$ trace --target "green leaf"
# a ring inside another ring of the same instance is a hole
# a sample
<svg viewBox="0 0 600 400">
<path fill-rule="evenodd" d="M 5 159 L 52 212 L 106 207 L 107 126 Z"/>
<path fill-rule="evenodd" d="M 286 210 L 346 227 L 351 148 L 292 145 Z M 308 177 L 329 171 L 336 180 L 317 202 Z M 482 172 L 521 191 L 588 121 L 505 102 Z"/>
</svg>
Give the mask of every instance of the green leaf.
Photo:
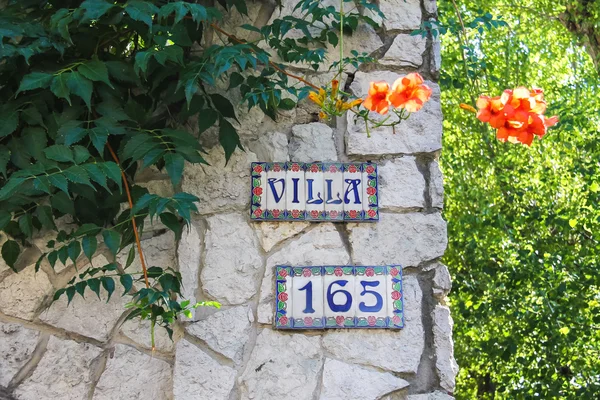
<svg viewBox="0 0 600 400">
<path fill-rule="evenodd" d="M 73 153 L 71 149 L 66 146 L 62 145 L 54 145 L 44 149 L 44 153 L 48 159 L 60 162 L 74 162 Z"/>
<path fill-rule="evenodd" d="M 226 160 L 228 162 L 231 156 L 237 147 L 243 150 L 238 134 L 234 127 L 225 119 L 221 117 L 219 120 L 219 141 L 223 148 L 225 152 Z"/>
<path fill-rule="evenodd" d="M 283 99 L 279 104 L 279 108 L 283 109 L 284 110 L 291 110 L 295 108 L 296 104 L 292 99 L 286 98 L 287 99 Z"/>
<path fill-rule="evenodd" d="M 19 189 L 21 184 L 24 182 L 25 178 L 15 177 L 14 176 L 9 179 L 9 181 L 3 185 L 0 189 L 0 201 L 4 200 L 12 195 Z"/>
<path fill-rule="evenodd" d="M 68 300 L 68 305 L 69 305 L 73 298 L 76 292 L 76 290 L 74 286 L 70 286 L 66 288 L 65 292 L 67 296 Z"/>
<path fill-rule="evenodd" d="M 81 252 L 81 246 L 80 244 L 76 239 L 69 244 L 68 248 L 68 252 L 69 258 L 74 262 L 72 263 L 76 263 L 77 259 L 79 256 Z"/>
<path fill-rule="evenodd" d="M 107 292 L 108 294 L 107 302 L 109 301 L 115 289 L 115 284 L 113 278 L 104 276 L 100 278 L 102 283 L 102 285 Z"/>
<path fill-rule="evenodd" d="M 20 252 L 20 248 L 17 242 L 13 240 L 9 240 L 4 243 L 1 251 L 3 259 L 9 267 L 16 271 L 14 265 L 18 258 Z"/>
<path fill-rule="evenodd" d="M 38 206 L 36 210 L 36 215 L 43 227 L 47 229 L 51 229 L 56 230 L 57 228 L 55 224 L 51 207 L 46 205 Z"/>
<path fill-rule="evenodd" d="M 237 116 L 236 118 L 235 110 L 232 104 L 228 99 L 223 96 L 219 94 L 212 94 L 211 99 L 217 110 L 221 115 L 227 118 L 234 118 L 237 122 Z"/>
<path fill-rule="evenodd" d="M 108 70 L 107 66 L 103 62 L 96 58 L 83 64 L 78 67 L 78 72 L 86 78 L 92 81 L 97 81 L 106 83 L 109 87 L 113 88 L 113 86 L 109 79 Z"/>
<path fill-rule="evenodd" d="M 96 127 L 88 131 L 90 139 L 91 139 L 94 146 L 100 154 L 103 154 L 104 147 L 108 139 L 108 134 L 107 130 L 103 128 Z"/>
<path fill-rule="evenodd" d="M 121 170 L 119 166 L 115 163 L 113 162 L 106 162 L 100 165 L 107 177 L 117 184 L 118 184 L 121 189 L 122 183 L 122 179 Z"/>
<path fill-rule="evenodd" d="M 0 145 L 0 172 L 4 178 L 6 178 L 7 166 L 10 159 L 11 153 L 11 151 L 6 146 L 2 145 Z"/>
<path fill-rule="evenodd" d="M 177 216 L 173 214 L 168 212 L 160 213 L 160 218 L 162 223 L 175 233 L 176 240 L 179 240 L 181 237 L 183 227 Z"/>
<path fill-rule="evenodd" d="M 10 215 L 12 214 L 7 211 L 3 210 L 0 210 L 0 230 L 3 230 L 6 226 L 11 220 L 12 216 Z"/>
<path fill-rule="evenodd" d="M 87 106 L 89 111 L 91 109 L 91 99 L 93 90 L 93 86 L 92 82 L 84 77 L 78 72 L 72 72 L 69 76 L 67 82 L 69 88 L 72 93 L 82 98 Z"/>
<path fill-rule="evenodd" d="M 19 120 L 19 114 L 17 110 L 11 109 L 7 106 L 0 109 L 0 138 L 7 136 L 14 132 L 17 128 Z"/>
<path fill-rule="evenodd" d="M 54 269 L 58 257 L 58 253 L 57 251 L 53 251 L 48 254 L 47 258 L 52 268 Z"/>
<path fill-rule="evenodd" d="M 138 52 L 135 56 L 135 61 L 134 68 L 137 73 L 142 72 L 145 74 L 147 71 L 148 65 L 151 58 L 153 57 L 154 53 L 153 53 L 149 51 L 140 51 L 142 52 Z"/>
<path fill-rule="evenodd" d="M 104 230 L 102 233 L 103 239 L 104 237 L 104 242 L 109 249 L 113 255 L 116 255 L 118 251 L 120 244 L 121 237 L 120 236 L 116 231 L 112 230 Z"/>
<path fill-rule="evenodd" d="M 91 180 L 97 183 L 108 191 L 111 192 L 107 184 L 107 179 L 105 174 L 99 166 L 98 164 L 93 164 L 89 163 L 84 165 L 84 167 L 88 173 Z"/>
<path fill-rule="evenodd" d="M 83 21 L 92 20 L 97 20 L 109 11 L 114 5 L 103 0 L 86 0 L 79 6 L 86 11 L 85 12 L 82 19 Z"/>
<path fill-rule="evenodd" d="M 81 282 L 77 282 L 74 287 L 78 294 L 79 293 L 83 298 L 84 296 L 85 289 L 87 286 L 87 281 L 79 281 Z"/>
<path fill-rule="evenodd" d="M 182 177 L 184 165 L 185 160 L 184 160 L 183 156 L 177 153 L 168 153 L 164 155 L 165 167 L 173 185 L 178 185 L 180 182 Z"/>
<path fill-rule="evenodd" d="M 18 222 L 21 232 L 28 238 L 32 237 L 33 229 L 33 225 L 32 218 L 31 214 L 27 213 L 25 213 L 20 217 Z"/>
<path fill-rule="evenodd" d="M 16 93 L 17 94 L 25 91 L 32 90 L 40 88 L 45 88 L 49 87 L 53 79 L 53 74 L 38 72 L 34 72 L 24 76 Z"/>
<path fill-rule="evenodd" d="M 75 210 L 73 201 L 69 198 L 65 192 L 58 192 L 53 195 L 50 200 L 52 207 L 62 213 L 71 215 L 75 215 Z"/>
<path fill-rule="evenodd" d="M 133 279 L 131 275 L 125 274 L 127 275 L 121 275 L 120 278 L 120 282 L 124 289 L 123 297 L 125 295 L 132 289 L 133 285 Z"/>
<path fill-rule="evenodd" d="M 143 22 L 151 28 L 152 24 L 153 15 L 157 13 L 158 9 L 156 6 L 149 2 L 138 0 L 133 0 L 128 2 L 125 8 L 125 12 L 134 20 Z"/>
<path fill-rule="evenodd" d="M 69 73 L 63 73 L 54 77 L 51 84 L 50 88 L 52 92 L 57 97 L 66 99 L 70 106 L 71 105 L 70 94 L 71 93 L 68 85 Z"/>
<path fill-rule="evenodd" d="M 91 156 L 87 148 L 77 145 L 72 147 L 73 150 L 74 160 L 76 164 L 80 164 L 88 160 Z"/>
<path fill-rule="evenodd" d="M 94 278 L 92 279 L 88 279 L 87 282 L 89 288 L 95 293 L 100 300 L 100 281 L 98 278 Z"/>
<path fill-rule="evenodd" d="M 95 236 L 93 235 L 88 235 L 83 237 L 82 242 L 81 241 L 83 251 L 85 255 L 90 261 L 91 263 L 92 259 L 92 258 L 96 251 L 97 247 L 97 240 Z"/>
<path fill-rule="evenodd" d="M 133 262 L 135 258 L 136 253 L 135 246 L 132 245 L 130 248 L 124 269 L 127 269 Z"/>
<path fill-rule="evenodd" d="M 211 109 L 205 109 L 200 112 L 198 116 L 198 133 L 201 134 L 216 123 L 218 119 L 218 114 L 215 110 Z"/>
<path fill-rule="evenodd" d="M 49 182 L 55 187 L 61 190 L 67 195 L 69 194 L 68 189 L 68 182 L 66 178 L 62 175 L 57 174 L 53 174 L 48 176 Z"/>
<path fill-rule="evenodd" d="M 237 87 L 243 83 L 245 79 L 244 76 L 236 72 L 234 72 L 230 75 L 230 79 L 229 90 L 230 90 Z"/>
<path fill-rule="evenodd" d="M 59 299 L 60 297 L 66 290 L 65 288 L 60 288 L 62 289 L 57 290 L 54 295 L 53 297 L 53 301 L 55 301 Z"/>
</svg>

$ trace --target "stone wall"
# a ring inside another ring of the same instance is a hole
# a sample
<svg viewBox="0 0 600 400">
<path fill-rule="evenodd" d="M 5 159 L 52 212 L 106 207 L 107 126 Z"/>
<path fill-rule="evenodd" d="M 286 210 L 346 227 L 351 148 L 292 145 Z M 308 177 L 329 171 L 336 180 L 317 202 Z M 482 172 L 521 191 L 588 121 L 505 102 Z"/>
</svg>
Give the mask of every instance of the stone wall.
<svg viewBox="0 0 600 400">
<path fill-rule="evenodd" d="M 198 309 L 193 319 L 179 323 L 172 342 L 163 331 L 158 331 L 156 352 L 150 349 L 149 325 L 135 321 L 125 321 L 124 298 L 115 295 L 108 301 L 88 294 L 85 300 L 77 296 L 69 307 L 64 297 L 52 304 L 52 294 L 75 274 L 74 266 L 53 270 L 47 264 L 35 275 L 33 264 L 16 274 L 0 263 L 0 399 L 228 399 L 315 399 L 400 400 L 451 399 L 457 367 L 453 357 L 452 320 L 444 300 L 451 287 L 448 269 L 439 262 L 447 244 L 446 225 L 441 216 L 443 189 L 437 158 L 441 149 L 442 120 L 439 89 L 435 82 L 440 68 L 439 43 L 408 34 L 436 13 L 435 0 L 379 0 L 381 8 L 388 18 L 379 33 L 365 26 L 346 40 L 346 48 L 371 52 L 381 62 L 349 75 L 344 85 L 357 95 L 365 95 L 370 80 L 390 81 L 410 71 L 419 71 L 435 91 L 431 101 L 394 133 L 380 128 L 370 139 L 349 117 L 325 124 L 317 121 L 316 109 L 305 101 L 296 109 L 284 112 L 276 124 L 258 110 L 240 109 L 240 132 L 246 152 L 237 151 L 227 166 L 213 130 L 200 136 L 208 150 L 207 165 L 187 165 L 181 188 L 200 197 L 199 212 L 179 243 L 159 225 L 145 235 L 143 246 L 152 264 L 178 266 L 184 280 L 184 294 L 193 300 L 216 300 L 224 304 L 220 310 Z M 358 265 L 403 264 L 406 327 L 402 331 L 343 330 L 283 332 L 272 329 L 273 299 L 273 269 L 276 264 L 305 265 L 354 264 Z M 379 223 L 250 223 L 249 218 L 249 165 L 259 161 L 377 161 L 380 173 L 381 214 Z M 150 171 L 138 175 L 138 182 L 164 195 L 172 191 L 164 175 Z M 270 3 L 250 3 L 250 22 L 263 23 L 279 13 Z M 325 84 L 332 76 L 327 72 L 307 75 L 316 84 Z M 287 1 L 283 12 L 288 12 L 295 1 Z M 35 243 L 42 248 L 46 239 L 40 236 Z M 234 100 L 239 100 L 239 94 L 226 93 Z"/>
</svg>

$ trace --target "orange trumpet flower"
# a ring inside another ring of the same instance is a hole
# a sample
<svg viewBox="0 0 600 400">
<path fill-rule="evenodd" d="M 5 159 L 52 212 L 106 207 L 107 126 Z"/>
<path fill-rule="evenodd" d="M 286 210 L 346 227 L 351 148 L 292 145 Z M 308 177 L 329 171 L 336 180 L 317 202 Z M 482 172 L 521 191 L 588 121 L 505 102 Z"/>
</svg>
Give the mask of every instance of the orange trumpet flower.
<svg viewBox="0 0 600 400">
<path fill-rule="evenodd" d="M 363 106 L 371 111 L 384 115 L 389 111 L 390 103 L 388 100 L 389 89 L 389 83 L 382 81 L 378 82 L 371 82 L 367 98 L 363 101 Z"/>
<path fill-rule="evenodd" d="M 431 88 L 424 84 L 424 81 L 421 75 L 417 73 L 411 73 L 396 80 L 388 97 L 389 102 L 396 108 L 403 108 L 410 112 L 416 112 L 420 110 L 426 102 L 430 99 L 432 92 Z"/>
</svg>

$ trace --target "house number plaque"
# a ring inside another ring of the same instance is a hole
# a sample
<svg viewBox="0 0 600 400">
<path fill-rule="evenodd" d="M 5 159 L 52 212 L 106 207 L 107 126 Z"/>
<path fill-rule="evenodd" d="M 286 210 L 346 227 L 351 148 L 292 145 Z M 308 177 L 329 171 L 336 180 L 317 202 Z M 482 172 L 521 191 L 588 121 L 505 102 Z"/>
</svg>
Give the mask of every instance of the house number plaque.
<svg viewBox="0 0 600 400">
<path fill-rule="evenodd" d="M 378 201 L 378 186 L 377 165 L 373 163 L 351 163 L 319 162 L 307 163 L 295 162 L 277 163 L 257 162 L 251 164 L 251 219 L 257 221 L 296 221 L 300 220 L 333 222 L 340 221 L 372 222 L 379 220 Z"/>
<path fill-rule="evenodd" d="M 389 328 L 396 329 L 403 328 L 404 324 L 402 284 L 402 268 L 398 264 L 388 266 L 308 266 L 302 267 L 276 266 L 275 275 L 276 292 L 275 311 L 275 327 L 280 329 L 368 328 Z"/>
</svg>

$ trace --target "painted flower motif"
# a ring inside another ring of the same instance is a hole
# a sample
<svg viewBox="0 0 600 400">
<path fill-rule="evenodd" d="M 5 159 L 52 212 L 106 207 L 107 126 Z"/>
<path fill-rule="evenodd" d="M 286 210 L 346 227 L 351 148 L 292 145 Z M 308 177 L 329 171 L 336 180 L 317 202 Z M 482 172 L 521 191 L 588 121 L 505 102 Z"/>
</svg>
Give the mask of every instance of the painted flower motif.
<svg viewBox="0 0 600 400">
<path fill-rule="evenodd" d="M 338 217 L 339 213 L 339 212 L 335 210 L 331 210 L 333 211 L 330 211 L 329 216 L 330 214 L 330 218 L 335 219 Z"/>
<path fill-rule="evenodd" d="M 349 213 L 349 217 L 353 219 L 356 219 L 358 215 L 358 211 L 354 210 L 349 210 L 348 213 Z"/>
<path fill-rule="evenodd" d="M 300 210 L 291 210 L 291 212 L 292 218 L 296 219 L 299 218 L 300 214 Z"/>
<path fill-rule="evenodd" d="M 329 172 L 332 173 L 336 173 L 338 170 L 336 166 L 335 165 L 331 165 L 329 168 Z"/>
<path fill-rule="evenodd" d="M 258 218 L 262 216 L 263 212 L 264 211 L 259 208 L 257 208 L 254 212 L 254 216 Z"/>
<path fill-rule="evenodd" d="M 317 165 L 316 164 L 312 164 L 310 167 L 310 171 L 314 173 L 319 172 L 319 169 Z"/>
<path fill-rule="evenodd" d="M 373 195 L 377 192 L 376 188 L 372 187 L 368 187 L 366 190 L 367 194 L 369 195 Z"/>
<path fill-rule="evenodd" d="M 310 277 L 312 274 L 311 270 L 307 268 L 304 268 L 303 271 L 303 276 L 306 277 Z"/>
<path fill-rule="evenodd" d="M 295 172 L 299 172 L 300 171 L 300 167 L 297 163 L 293 163 L 291 167 L 291 171 Z"/>
<path fill-rule="evenodd" d="M 397 79 L 392 86 L 391 92 L 388 97 L 388 101 L 396 108 L 403 108 L 412 113 L 419 111 L 430 98 L 433 90 L 423 83 L 424 81 L 421 75 L 417 73 L 411 73 L 403 77 Z"/>
<path fill-rule="evenodd" d="M 393 324 L 396 325 L 400 325 L 401 321 L 401 318 L 398 316 L 393 316 L 392 319 Z"/>
<path fill-rule="evenodd" d="M 369 174 L 370 174 L 374 173 L 375 169 L 372 165 L 368 165 L 366 168 L 366 172 Z"/>
<path fill-rule="evenodd" d="M 281 167 L 280 164 L 274 164 L 272 167 L 272 171 L 275 172 L 279 172 L 281 171 Z"/>
<path fill-rule="evenodd" d="M 400 292 L 396 291 L 392 291 L 391 296 L 393 300 L 397 300 L 400 299 L 401 295 Z"/>
<path fill-rule="evenodd" d="M 275 209 L 273 210 L 271 210 L 271 212 L 274 218 L 279 218 L 280 214 L 281 214 L 281 210 Z"/>
<path fill-rule="evenodd" d="M 348 172 L 352 173 L 356 173 L 357 171 L 357 167 L 354 165 L 350 165 L 348 168 Z"/>
<path fill-rule="evenodd" d="M 282 326 L 286 326 L 288 323 L 288 318 L 285 316 L 281 316 L 279 319 L 279 324 Z"/>
<path fill-rule="evenodd" d="M 375 326 L 377 321 L 376 317 L 372 316 L 369 316 L 367 319 L 369 327 L 370 326 Z"/>
<path fill-rule="evenodd" d="M 278 296 L 279 301 L 280 301 L 284 302 L 288 300 L 288 294 L 284 292 L 282 294 L 281 292 Z"/>
<path fill-rule="evenodd" d="M 345 319 L 343 316 L 336 316 L 335 319 L 337 325 L 342 326 L 344 325 Z"/>
<path fill-rule="evenodd" d="M 283 278 L 287 277 L 287 273 L 288 274 L 286 270 L 285 269 L 281 269 L 278 274 Z"/>
<path fill-rule="evenodd" d="M 389 90 L 389 83 L 382 81 L 378 82 L 371 82 L 367 97 L 363 103 L 363 106 L 367 109 L 378 113 L 384 115 L 388 113 L 390 105 L 388 98 Z"/>
<path fill-rule="evenodd" d="M 377 212 L 376 211 L 371 209 L 367 211 L 367 215 L 371 218 L 375 218 L 377 216 Z"/>
<path fill-rule="evenodd" d="M 257 196 L 258 196 L 262 195 L 263 191 L 264 190 L 260 187 L 257 187 L 253 189 L 253 194 Z"/>
<path fill-rule="evenodd" d="M 343 270 L 341 268 L 337 267 L 334 270 L 334 274 L 339 277 L 343 275 Z"/>
<path fill-rule="evenodd" d="M 263 170 L 262 166 L 260 165 L 256 165 L 253 170 L 256 173 L 261 173 Z"/>
<path fill-rule="evenodd" d="M 391 268 L 389 272 L 390 272 L 390 275 L 395 276 L 397 276 L 399 274 L 399 270 L 395 267 Z"/>
<path fill-rule="evenodd" d="M 319 217 L 319 211 L 317 210 L 313 210 L 311 211 L 310 212 L 311 218 L 316 219 Z"/>
<path fill-rule="evenodd" d="M 304 324 L 307 326 L 312 326 L 313 324 L 313 318 L 311 317 L 305 317 L 304 320 Z"/>
<path fill-rule="evenodd" d="M 374 272 L 373 268 L 367 268 L 365 271 L 365 275 L 368 277 L 370 277 L 374 276 Z"/>
</svg>

